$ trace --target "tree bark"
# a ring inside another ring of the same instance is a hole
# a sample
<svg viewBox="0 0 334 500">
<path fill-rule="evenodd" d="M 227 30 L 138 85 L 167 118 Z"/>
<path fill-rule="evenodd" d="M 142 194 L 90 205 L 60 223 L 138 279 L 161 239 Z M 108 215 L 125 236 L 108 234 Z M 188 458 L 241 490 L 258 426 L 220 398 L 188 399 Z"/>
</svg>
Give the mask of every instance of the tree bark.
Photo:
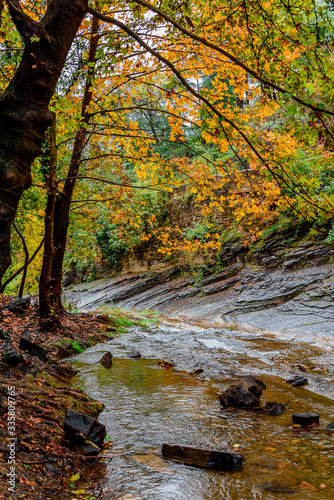
<svg viewBox="0 0 334 500">
<path fill-rule="evenodd" d="M 56 114 L 53 112 L 52 124 L 50 130 L 50 165 L 48 181 L 48 194 L 45 218 L 45 235 L 43 261 L 42 266 L 39 287 L 39 303 L 41 324 L 45 327 L 59 327 L 60 323 L 57 312 L 52 307 L 51 291 L 52 285 L 51 273 L 54 250 L 53 240 L 54 214 L 57 191 L 57 152 L 56 129 Z"/>
<path fill-rule="evenodd" d="M 13 223 L 14 227 L 20 238 L 22 242 L 24 250 L 25 256 L 25 262 L 23 268 L 23 274 L 19 290 L 19 295 L 18 293 L 19 298 L 22 298 L 26 279 L 29 261 L 29 253 L 25 239 L 23 235 L 19 229 L 14 221 Z"/>
<path fill-rule="evenodd" d="M 1 180 L 0 191 L 0 283 L 4 273 L 11 263 L 10 250 L 10 229 L 15 217 L 18 204 L 24 190 L 31 186 L 31 164 L 40 152 L 45 131 L 51 123 L 51 116 L 48 106 L 75 35 L 87 10 L 88 0 L 51 0 L 43 18 L 37 23 L 24 14 L 18 0 L 11 0 L 8 5 L 11 16 L 25 43 L 25 47 L 21 62 L 12 80 L 0 100 L 0 176 Z"/>
<path fill-rule="evenodd" d="M 62 312 L 63 310 L 61 298 L 63 261 L 65 251 L 70 211 L 72 196 L 81 161 L 83 150 L 86 144 L 86 139 L 87 131 L 86 127 L 89 122 L 90 117 L 87 108 L 91 103 L 93 94 L 92 87 L 92 81 L 94 77 L 95 71 L 96 54 L 99 40 L 98 29 L 99 23 L 98 19 L 94 17 L 92 23 L 90 44 L 87 68 L 88 67 L 84 94 L 82 103 L 81 114 L 82 119 L 81 124 L 77 132 L 75 139 L 70 163 L 63 191 L 59 197 L 56 213 L 56 218 L 54 232 L 54 255 L 51 274 L 52 284 L 52 293 L 53 309 Z"/>
</svg>

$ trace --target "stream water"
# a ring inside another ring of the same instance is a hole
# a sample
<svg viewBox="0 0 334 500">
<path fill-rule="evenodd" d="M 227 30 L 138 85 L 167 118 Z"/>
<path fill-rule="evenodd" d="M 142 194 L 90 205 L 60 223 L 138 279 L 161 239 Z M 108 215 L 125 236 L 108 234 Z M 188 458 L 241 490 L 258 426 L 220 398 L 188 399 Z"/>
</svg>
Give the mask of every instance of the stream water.
<svg viewBox="0 0 334 500">
<path fill-rule="evenodd" d="M 103 488 L 103 499 L 181 500 L 223 500 L 280 499 L 291 498 L 301 500 L 334 498 L 334 436 L 324 429 L 327 424 L 334 421 L 333 380 L 332 348 L 325 349 L 306 343 L 286 341 L 269 334 L 244 332 L 206 325 L 189 325 L 166 320 L 159 325 L 148 328 L 134 327 L 105 344 L 94 346 L 75 358 L 72 364 L 80 370 L 75 383 L 106 406 L 99 419 L 106 427 L 113 444 L 107 453 L 114 458 L 107 465 Z M 175 443 L 215 449 L 238 449 L 244 454 L 246 461 L 243 469 L 233 472 L 220 472 L 201 469 L 163 460 L 161 456 L 161 443 Z M 270 416 L 258 411 L 238 411 L 222 412 L 219 403 L 219 393 L 248 374 L 260 377 L 267 386 L 261 399 L 263 403 L 273 401 L 290 404 L 281 416 Z M 293 412 L 312 411 L 320 414 L 320 429 L 311 431 L 293 430 L 291 416 Z M 292 387 L 285 382 L 285 377 L 302 373 L 292 365 L 300 363 L 316 366 L 312 374 L 306 374 L 310 382 L 308 388 Z M 114 356 L 112 369 L 107 370 L 97 362 L 108 349 Z M 174 363 L 173 369 L 165 369 L 158 366 L 159 358 Z M 132 351 L 140 351 L 142 358 L 138 360 L 129 358 Z M 190 374 L 200 368 L 205 371 L 198 375 Z"/>
</svg>

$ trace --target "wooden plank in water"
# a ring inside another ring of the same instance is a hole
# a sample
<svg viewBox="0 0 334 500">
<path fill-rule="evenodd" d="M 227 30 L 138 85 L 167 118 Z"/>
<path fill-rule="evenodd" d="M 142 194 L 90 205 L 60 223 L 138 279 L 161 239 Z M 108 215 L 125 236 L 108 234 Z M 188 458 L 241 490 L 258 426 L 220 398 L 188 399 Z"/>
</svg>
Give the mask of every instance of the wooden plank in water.
<svg viewBox="0 0 334 500">
<path fill-rule="evenodd" d="M 240 453 L 225 451 L 203 449 L 194 447 L 175 445 L 163 444 L 162 449 L 162 455 L 164 459 L 166 459 L 184 463 L 188 465 L 192 465 L 219 470 L 231 470 L 242 466 L 245 461 L 244 456 Z"/>
</svg>

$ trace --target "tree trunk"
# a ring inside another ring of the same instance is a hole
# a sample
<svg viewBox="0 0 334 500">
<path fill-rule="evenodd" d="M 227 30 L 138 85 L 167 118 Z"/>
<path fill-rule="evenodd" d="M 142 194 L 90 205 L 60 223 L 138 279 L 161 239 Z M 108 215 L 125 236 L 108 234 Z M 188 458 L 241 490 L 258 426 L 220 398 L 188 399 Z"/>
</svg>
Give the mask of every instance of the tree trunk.
<svg viewBox="0 0 334 500">
<path fill-rule="evenodd" d="M 90 119 L 87 109 L 92 100 L 92 79 L 94 78 L 95 70 L 94 64 L 96 60 L 96 55 L 99 39 L 98 31 L 99 21 L 94 17 L 92 23 L 87 75 L 81 111 L 81 124 L 75 138 L 71 159 L 64 188 L 59 198 L 58 202 L 54 232 L 54 256 L 52 264 L 52 271 L 51 275 L 52 281 L 52 297 L 54 310 L 63 311 L 61 296 L 63 263 L 69 222 L 69 218 L 72 196 L 81 161 L 83 150 L 86 144 L 86 136 L 87 132 L 86 127 Z"/>
<path fill-rule="evenodd" d="M 18 204 L 24 190 L 31 186 L 31 165 L 40 152 L 45 131 L 51 123 L 51 116 L 48 106 L 73 40 L 87 9 L 88 0 L 51 0 L 46 13 L 38 24 L 24 14 L 17 0 L 12 0 L 8 7 L 13 20 L 25 43 L 25 47 L 21 62 L 12 80 L 0 100 L 0 176 L 1 180 L 0 191 L 0 281 L 11 262 L 10 251 L 10 230 L 15 217 Z"/>
<path fill-rule="evenodd" d="M 50 132 L 50 167 L 48 181 L 48 194 L 45 218 L 45 236 L 43 260 L 39 285 L 39 296 L 40 316 L 42 327 L 60 327 L 60 322 L 57 312 L 52 307 L 51 290 L 52 284 L 51 275 L 52 263 L 54 252 L 53 236 L 54 218 L 54 213 L 57 191 L 57 153 L 56 130 L 56 115 L 54 112 Z"/>
</svg>

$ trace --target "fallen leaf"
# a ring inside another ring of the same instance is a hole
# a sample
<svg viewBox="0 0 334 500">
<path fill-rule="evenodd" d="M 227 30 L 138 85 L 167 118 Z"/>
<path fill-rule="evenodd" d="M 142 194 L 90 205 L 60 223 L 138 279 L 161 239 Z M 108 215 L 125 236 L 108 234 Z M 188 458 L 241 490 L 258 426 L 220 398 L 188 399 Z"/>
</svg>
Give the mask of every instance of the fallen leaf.
<svg viewBox="0 0 334 500">
<path fill-rule="evenodd" d="M 305 481 L 302 481 L 300 484 L 300 488 L 304 490 L 313 491 L 318 491 L 318 489 L 314 486 Z"/>
</svg>

